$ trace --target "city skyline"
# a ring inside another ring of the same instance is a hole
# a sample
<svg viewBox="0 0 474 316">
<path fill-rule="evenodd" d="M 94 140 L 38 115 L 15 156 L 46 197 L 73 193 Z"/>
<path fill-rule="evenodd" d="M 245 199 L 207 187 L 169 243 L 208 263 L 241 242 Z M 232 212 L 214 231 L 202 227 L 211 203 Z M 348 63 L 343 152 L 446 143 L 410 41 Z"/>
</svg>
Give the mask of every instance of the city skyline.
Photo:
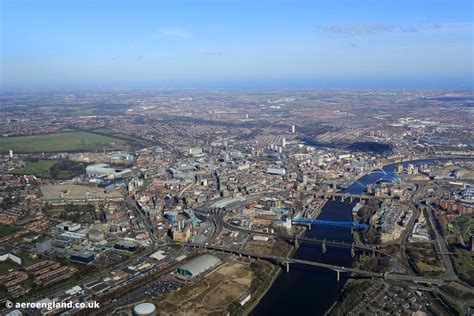
<svg viewBox="0 0 474 316">
<path fill-rule="evenodd" d="M 107 1 L 2 1 L 1 89 L 13 89 L 102 88 L 439 88 L 468 89 L 473 86 L 473 41 L 472 4 L 468 1 L 458 1 L 454 7 L 450 1 L 400 1 L 396 3 L 365 1 L 355 4 L 348 1 L 327 2 L 291 1 L 229 2 L 204 1 L 197 2 Z"/>
</svg>

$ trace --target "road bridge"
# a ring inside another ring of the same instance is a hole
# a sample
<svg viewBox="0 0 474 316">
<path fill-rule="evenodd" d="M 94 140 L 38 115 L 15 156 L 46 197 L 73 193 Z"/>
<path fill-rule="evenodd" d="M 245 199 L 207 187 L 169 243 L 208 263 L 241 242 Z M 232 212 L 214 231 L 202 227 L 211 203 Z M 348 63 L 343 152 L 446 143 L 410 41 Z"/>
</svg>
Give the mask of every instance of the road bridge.
<svg viewBox="0 0 474 316">
<path fill-rule="evenodd" d="M 337 280 L 338 282 L 340 279 L 340 273 L 352 273 L 373 278 L 377 278 L 401 281 L 405 281 L 435 285 L 439 286 L 444 285 L 450 282 L 450 280 L 435 278 L 431 278 L 409 274 L 374 272 L 355 268 L 347 267 L 324 263 L 293 258 L 264 254 L 259 254 L 252 252 L 239 249 L 233 249 L 215 246 L 195 244 L 190 243 L 185 245 L 192 248 L 199 248 L 218 252 L 227 253 L 250 258 L 267 260 L 285 266 L 288 273 L 290 270 L 290 264 L 299 264 L 312 266 L 329 269 L 335 271 Z"/>
<path fill-rule="evenodd" d="M 356 274 L 370 277 L 375 278 L 384 278 L 384 273 L 373 272 L 349 267 L 340 266 L 329 264 L 305 260 L 287 257 L 275 256 L 274 255 L 260 254 L 255 253 L 238 249 L 233 249 L 215 246 L 196 244 L 186 244 L 186 246 L 193 248 L 199 248 L 219 252 L 227 253 L 250 258 L 267 260 L 284 266 L 286 267 L 286 271 L 289 272 L 290 268 L 290 264 L 300 264 L 319 267 L 328 269 L 332 270 L 336 272 L 336 277 L 339 282 L 340 279 L 340 273 L 352 273 Z"/>
<path fill-rule="evenodd" d="M 387 199 L 391 197 L 385 196 L 378 196 L 370 195 L 365 193 L 357 194 L 353 193 L 333 192 L 327 192 L 325 193 L 316 193 L 312 194 L 313 198 L 322 198 L 328 200 L 330 199 L 335 200 L 338 198 L 342 201 L 348 200 L 352 203 L 355 200 L 360 200 L 381 199 Z"/>
<path fill-rule="evenodd" d="M 357 245 L 349 243 L 337 241 L 333 240 L 334 241 L 312 238 L 297 237 L 298 242 L 306 243 L 321 244 L 325 243 L 328 246 L 332 246 L 346 248 L 350 248 L 356 250 L 377 253 L 388 256 L 392 256 L 387 253 L 381 250 L 371 246 L 365 245 Z M 240 227 L 232 225 L 226 222 L 219 218 L 217 226 L 223 226 L 231 230 L 238 231 L 245 233 L 271 237 L 285 240 L 290 241 L 294 241 L 296 237 L 291 236 L 260 231 L 247 229 Z"/>
<path fill-rule="evenodd" d="M 296 218 L 291 218 L 292 224 L 311 224 L 329 226 L 339 227 L 343 227 L 359 229 L 365 229 L 369 228 L 369 225 L 360 223 L 353 221 L 346 222 L 338 221 L 322 220 L 315 218 L 310 218 L 300 217 Z"/>
<path fill-rule="evenodd" d="M 274 235 L 272 236 L 278 239 L 286 240 L 292 242 L 315 244 L 323 245 L 323 242 L 327 246 L 332 246 L 341 248 L 345 248 L 357 250 L 367 252 L 377 253 L 381 255 L 388 256 L 392 257 L 393 256 L 384 251 L 371 246 L 365 245 L 357 245 L 353 243 L 350 243 L 338 241 L 334 241 L 323 239 L 312 238 L 298 237 L 296 238 L 291 236 L 281 235 Z"/>
</svg>

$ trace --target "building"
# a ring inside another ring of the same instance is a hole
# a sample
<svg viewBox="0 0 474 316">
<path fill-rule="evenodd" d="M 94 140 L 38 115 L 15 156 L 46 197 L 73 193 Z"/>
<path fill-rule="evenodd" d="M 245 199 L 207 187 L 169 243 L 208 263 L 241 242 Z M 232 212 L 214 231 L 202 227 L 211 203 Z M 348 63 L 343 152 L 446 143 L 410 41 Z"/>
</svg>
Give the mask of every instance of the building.
<svg viewBox="0 0 474 316">
<path fill-rule="evenodd" d="M 114 248 L 120 250 L 124 250 L 132 252 L 136 250 L 137 249 L 137 245 L 134 243 L 130 241 L 125 240 L 121 240 L 114 244 Z"/>
<path fill-rule="evenodd" d="M 244 293 L 239 297 L 238 301 L 241 306 L 244 306 L 249 300 L 250 302 L 251 296 L 251 294 L 246 292 Z"/>
<path fill-rule="evenodd" d="M 286 174 L 286 170 L 283 168 L 268 167 L 266 171 L 268 174 L 277 175 L 284 175 Z"/>
<path fill-rule="evenodd" d="M 204 273 L 221 264 L 221 260 L 214 256 L 205 254 L 195 258 L 184 264 L 177 269 L 178 277 L 184 279 L 194 278 Z"/>
<path fill-rule="evenodd" d="M 48 252 L 52 250 L 52 246 L 51 241 L 50 239 L 44 239 L 46 240 L 38 241 L 37 241 L 35 245 L 36 247 L 36 252 L 43 254 Z"/>
<path fill-rule="evenodd" d="M 397 167 L 397 173 L 402 174 L 404 170 L 404 168 L 403 164 L 398 164 Z"/>
<path fill-rule="evenodd" d="M 22 264 L 22 259 L 19 257 L 15 255 L 8 253 L 6 254 L 0 255 L 0 262 L 3 262 L 7 260 L 10 260 L 20 265 Z"/>
<path fill-rule="evenodd" d="M 198 155 L 202 154 L 202 148 L 200 147 L 193 147 L 189 149 L 189 153 L 192 155 Z"/>
<path fill-rule="evenodd" d="M 81 224 L 78 223 L 64 222 L 57 225 L 56 226 L 59 230 L 64 231 L 74 232 L 79 230 L 81 228 Z"/>
<path fill-rule="evenodd" d="M 183 225 L 178 220 L 178 227 L 174 228 L 171 233 L 172 233 L 172 239 L 175 241 L 182 242 L 186 242 L 191 238 L 192 234 L 192 225 L 190 224 Z"/>
<path fill-rule="evenodd" d="M 138 304 L 133 307 L 133 315 L 138 316 L 155 316 L 156 314 L 156 308 L 154 304 L 150 303 L 140 303 L 142 304 Z"/>
<path fill-rule="evenodd" d="M 130 169 L 118 170 L 110 166 L 109 164 L 99 163 L 100 164 L 95 164 L 87 166 L 86 169 L 86 176 L 92 178 L 96 178 L 107 177 L 111 176 L 114 178 L 124 178 L 128 177 L 132 175 L 132 170 Z"/>
<path fill-rule="evenodd" d="M 258 202 L 258 204 L 268 209 L 275 208 L 281 208 L 281 202 L 279 199 L 272 197 L 262 197 Z"/>
<path fill-rule="evenodd" d="M 67 231 L 63 233 L 62 233 L 59 235 L 62 240 L 69 240 L 82 241 L 87 239 L 87 236 L 83 233 L 76 233 Z"/>
<path fill-rule="evenodd" d="M 70 259 L 72 261 L 85 264 L 88 264 L 94 261 L 95 259 L 95 254 L 90 252 L 84 251 L 80 251 L 82 252 L 78 252 L 71 254 Z"/>
</svg>

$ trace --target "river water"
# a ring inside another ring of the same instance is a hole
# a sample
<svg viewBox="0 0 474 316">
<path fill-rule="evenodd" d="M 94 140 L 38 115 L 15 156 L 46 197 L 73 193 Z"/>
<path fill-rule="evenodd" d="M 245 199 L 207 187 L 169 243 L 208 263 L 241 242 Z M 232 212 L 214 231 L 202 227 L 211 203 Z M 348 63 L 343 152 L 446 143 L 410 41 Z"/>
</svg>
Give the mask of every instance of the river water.
<svg viewBox="0 0 474 316">
<path fill-rule="evenodd" d="M 323 315 L 337 299 L 348 277 L 347 273 L 341 273 L 340 282 L 336 281 L 336 272 L 331 270 L 303 265 L 291 264 L 289 273 L 283 271 L 263 298 L 250 314 L 256 315 Z M 296 258 L 350 267 L 352 263 L 350 249 L 327 246 L 327 254 L 322 254 L 321 246 L 317 245 L 300 243 L 299 247 L 294 256 Z M 347 221 L 352 221 L 352 209 L 357 201 L 351 203 L 347 200 L 343 202 L 329 200 L 324 206 L 318 218 L 326 220 Z M 341 241 L 352 243 L 353 239 L 350 228 L 318 226 L 313 224 L 313 228 L 305 233 L 305 237 Z M 364 186 L 376 182 L 382 174 L 370 174 L 363 177 L 342 192 L 361 194 L 364 190 Z M 396 163 L 382 167 L 387 174 L 394 174 Z M 403 164 L 411 163 L 416 165 L 432 162 L 436 159 L 410 161 Z"/>
</svg>

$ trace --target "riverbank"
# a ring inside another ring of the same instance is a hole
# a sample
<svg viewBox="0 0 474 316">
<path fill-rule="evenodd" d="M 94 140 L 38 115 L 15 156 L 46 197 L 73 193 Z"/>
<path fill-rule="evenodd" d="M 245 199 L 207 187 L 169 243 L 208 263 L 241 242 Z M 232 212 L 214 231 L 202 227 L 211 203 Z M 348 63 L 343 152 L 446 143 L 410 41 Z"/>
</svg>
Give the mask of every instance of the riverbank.
<svg viewBox="0 0 474 316">
<path fill-rule="evenodd" d="M 267 293 L 281 274 L 283 270 L 280 266 L 276 265 L 274 265 L 274 270 L 273 268 L 271 279 L 270 277 L 269 281 L 266 286 L 261 289 L 261 291 L 259 290 L 253 295 L 253 299 L 251 301 L 243 311 L 243 315 L 249 315 L 260 302 L 262 299 Z M 285 255 L 287 257 L 293 257 L 296 251 L 296 249 L 293 245 L 287 252 Z M 304 233 L 304 229 L 303 232 L 301 233 Z"/>
</svg>

